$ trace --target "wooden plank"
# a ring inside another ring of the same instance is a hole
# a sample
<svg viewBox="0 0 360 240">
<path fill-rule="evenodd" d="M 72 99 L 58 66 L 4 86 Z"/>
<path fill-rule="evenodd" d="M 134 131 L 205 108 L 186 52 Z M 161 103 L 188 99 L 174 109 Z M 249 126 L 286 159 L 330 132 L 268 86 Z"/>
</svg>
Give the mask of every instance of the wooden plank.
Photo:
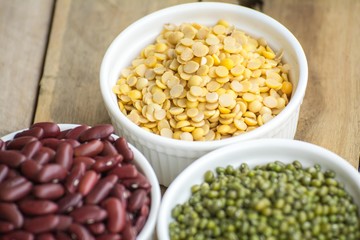
<svg viewBox="0 0 360 240">
<path fill-rule="evenodd" d="M 262 0 L 219 0 L 200 0 L 200 2 L 221 2 L 226 3 L 235 4 L 251 8 L 258 10 L 261 10 L 262 6 Z"/>
<path fill-rule="evenodd" d="M 239 1 L 237 0 L 224 0 L 220 1 L 216 0 L 202 0 L 202 1 L 200 0 L 200 2 L 220 2 L 234 4 L 239 4 Z"/>
<path fill-rule="evenodd" d="M 111 42 L 123 29 L 136 20 L 153 11 L 180 3 L 194 2 L 190 0 L 182 1 L 178 0 L 162 1 L 122 0 L 113 1 L 79 0 L 75 1 L 65 0 L 56 2 L 54 20 L 45 65 L 44 73 L 41 82 L 38 103 L 35 116 L 35 122 L 44 121 L 54 121 L 60 123 L 84 123 L 92 125 L 99 123 L 111 122 L 109 118 L 102 100 L 99 87 L 99 71 L 101 62 L 107 48 Z"/>
<path fill-rule="evenodd" d="M 25 1 L 19 0 L 10 1 L 4 0 L 0 0 L 0 86 L 0 136 L 16 130 L 28 127 L 31 123 L 33 118 L 34 109 L 37 97 L 37 92 L 39 80 L 42 72 L 43 60 L 46 48 L 48 34 L 52 16 L 53 4 L 53 0 L 44 0 L 40 1 L 34 0 Z"/>
<path fill-rule="evenodd" d="M 345 0 L 317 1 L 308 0 L 304 1 L 290 0 L 265 0 L 263 8 L 264 12 L 284 24 L 298 39 L 302 45 L 307 56 L 309 68 L 309 79 L 307 91 L 301 110 L 300 118 L 296 138 L 322 146 L 340 155 L 357 168 L 359 164 L 360 134 L 360 86 L 359 82 L 360 70 L 358 66 L 360 59 L 360 53 L 358 49 L 358 40 L 360 36 L 359 21 L 360 1 Z"/>
</svg>

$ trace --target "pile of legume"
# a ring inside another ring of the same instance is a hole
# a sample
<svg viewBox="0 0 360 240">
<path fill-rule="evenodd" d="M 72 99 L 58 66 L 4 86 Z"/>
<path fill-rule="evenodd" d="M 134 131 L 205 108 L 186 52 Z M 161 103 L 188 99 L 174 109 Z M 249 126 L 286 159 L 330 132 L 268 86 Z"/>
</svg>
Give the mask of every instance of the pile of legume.
<svg viewBox="0 0 360 240">
<path fill-rule="evenodd" d="M 306 239 L 333 240 L 360 240 L 360 224 L 358 208 L 354 203 L 352 198 L 345 190 L 342 184 L 334 179 L 335 173 L 331 171 L 321 171 L 319 164 L 308 168 L 303 168 L 299 162 L 295 161 L 291 164 L 284 164 L 278 161 L 250 169 L 245 163 L 236 169 L 231 166 L 224 168 L 218 167 L 215 174 L 211 171 L 207 171 L 204 176 L 204 182 L 191 188 L 192 194 L 188 201 L 172 209 L 172 216 L 174 220 L 169 226 L 171 240 L 185 239 L 190 240 L 210 240 L 214 239 L 229 240 L 301 240 Z"/>
<path fill-rule="evenodd" d="M 276 55 L 263 38 L 258 40 L 229 25 L 225 20 L 220 20 L 214 27 L 208 27 L 193 23 L 185 23 L 178 26 L 171 24 L 166 24 L 154 43 L 144 48 L 136 59 L 132 61 L 132 65 L 123 70 L 117 83 L 113 88 L 113 92 L 117 94 L 119 107 L 126 116 L 136 124 L 148 131 L 170 138 L 193 141 L 216 140 L 238 135 L 254 129 L 268 122 L 285 107 L 292 92 L 292 85 L 288 78 L 289 65 L 281 62 L 282 52 Z"/>
<path fill-rule="evenodd" d="M 137 167 L 133 163 L 133 153 L 122 136 L 115 140 L 111 135 L 115 129 L 109 124 L 98 125 L 91 128 L 85 124 L 62 132 L 57 124 L 48 122 L 33 124 L 29 129 L 15 135 L 14 139 L 5 142 L 0 139 L 0 240 L 7 240 L 19 239 L 23 240 L 46 239 L 50 240 L 55 239 L 69 240 L 73 239 L 84 240 L 102 240 L 135 239 L 138 233 L 143 227 L 149 214 L 151 185 L 144 175 L 138 171 Z"/>
</svg>

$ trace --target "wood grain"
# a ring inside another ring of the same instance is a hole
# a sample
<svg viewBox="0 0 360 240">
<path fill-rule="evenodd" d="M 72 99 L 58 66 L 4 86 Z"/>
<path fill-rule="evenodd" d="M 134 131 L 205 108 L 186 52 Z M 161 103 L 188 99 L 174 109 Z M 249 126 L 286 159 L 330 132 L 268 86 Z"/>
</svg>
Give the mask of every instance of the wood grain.
<svg viewBox="0 0 360 240">
<path fill-rule="evenodd" d="M 84 123 L 92 125 L 99 123 L 111 123 L 102 100 L 99 87 L 99 71 L 101 62 L 107 48 L 111 42 L 123 29 L 136 20 L 153 11 L 180 3 L 191 2 L 174 0 L 168 1 L 116 0 L 111 1 L 81 0 L 73 1 L 72 0 L 57 1 L 51 35 L 45 65 L 44 74 L 41 80 L 39 97 L 35 117 L 35 122 L 44 121 L 54 121 L 60 123 Z"/>
<path fill-rule="evenodd" d="M 234 4 L 239 4 L 239 1 L 237 0 L 224 0 L 220 1 L 216 0 L 201 0 L 198 2 L 220 2 Z"/>
<path fill-rule="evenodd" d="M 15 130 L 29 126 L 34 121 L 54 121 L 60 123 L 86 123 L 91 125 L 110 122 L 101 98 L 98 81 L 100 64 L 107 47 L 118 34 L 131 23 L 151 12 L 180 3 L 195 2 L 197 0 L 103 0 L 58 0 L 56 4 L 53 18 L 54 0 L 0 0 L 0 136 Z M 302 106 L 296 138 L 323 146 L 345 158 L 356 168 L 359 164 L 360 138 L 360 77 L 358 42 L 360 38 L 360 1 L 348 0 L 223 0 L 222 2 L 238 4 L 261 10 L 282 23 L 298 38 L 306 53 L 309 65 L 309 81 L 306 95 Z M 49 46 L 47 41 L 50 33 Z"/>
<path fill-rule="evenodd" d="M 215 0 L 200 0 L 200 2 L 221 2 L 226 3 L 235 4 L 251 8 L 261 11 L 263 2 L 262 0 L 221 0 L 223 1 Z"/>
<path fill-rule="evenodd" d="M 0 0 L 0 86 L 0 137 L 13 131 L 28 127 L 31 123 L 33 118 L 34 108 L 37 98 L 37 92 L 39 80 L 42 73 L 42 67 L 44 55 L 46 51 L 47 39 L 52 16 L 53 4 L 53 0 L 30 0 L 26 1 L 18 0 L 12 1 Z"/>
<path fill-rule="evenodd" d="M 266 0 L 262 10 L 285 25 L 298 39 L 302 45 L 307 57 L 309 68 L 309 78 L 307 90 L 301 109 L 300 117 L 296 139 L 307 141 L 324 147 L 340 155 L 357 168 L 359 164 L 360 137 L 360 84 L 359 80 L 360 72 L 359 64 L 360 56 L 358 49 L 358 42 L 360 38 L 360 29 L 359 25 L 360 19 L 360 1 L 345 0 L 321 1 L 273 0 Z"/>
</svg>

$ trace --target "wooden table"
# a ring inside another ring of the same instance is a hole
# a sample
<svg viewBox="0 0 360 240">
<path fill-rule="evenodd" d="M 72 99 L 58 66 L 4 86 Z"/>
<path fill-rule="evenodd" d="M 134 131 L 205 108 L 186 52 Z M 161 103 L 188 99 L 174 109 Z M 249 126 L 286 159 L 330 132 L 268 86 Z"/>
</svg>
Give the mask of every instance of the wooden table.
<svg viewBox="0 0 360 240">
<path fill-rule="evenodd" d="M 110 122 L 101 97 L 99 86 L 99 68 L 104 54 L 111 41 L 129 24 L 149 13 L 162 8 L 194 0 L 108 0 L 104 1 L 96 0 L 0 0 L 0 136 L 19 129 L 26 128 L 34 122 L 45 121 L 54 121 L 58 123 L 85 123 L 91 125 Z M 307 91 L 301 110 L 296 138 L 322 146 L 340 155 L 357 168 L 359 164 L 360 136 L 360 53 L 359 49 L 360 29 L 360 1 L 349 0 L 240 0 L 224 0 L 228 2 L 253 7 L 269 15 L 284 24 L 298 39 L 304 48 L 309 64 L 309 79 Z"/>
</svg>

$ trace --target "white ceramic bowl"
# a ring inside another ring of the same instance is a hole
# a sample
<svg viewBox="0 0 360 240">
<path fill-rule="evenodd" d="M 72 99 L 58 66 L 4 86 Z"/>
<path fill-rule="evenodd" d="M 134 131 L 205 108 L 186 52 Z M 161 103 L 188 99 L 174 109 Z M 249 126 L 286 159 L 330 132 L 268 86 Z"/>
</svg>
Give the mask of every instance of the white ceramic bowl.
<svg viewBox="0 0 360 240">
<path fill-rule="evenodd" d="M 152 186 L 151 193 L 150 192 L 151 199 L 151 203 L 149 215 L 146 223 L 141 231 L 137 237 L 137 240 L 146 240 L 153 239 L 155 232 L 155 226 L 159 207 L 161 198 L 160 186 L 155 173 L 153 169 L 147 160 L 142 153 L 129 143 L 129 148 L 133 151 L 134 155 L 134 163 L 138 168 L 148 179 Z M 61 130 L 65 130 L 74 128 L 79 124 L 58 124 Z M 4 141 L 10 140 L 14 137 L 16 133 L 23 131 L 24 129 L 9 134 L 0 138 Z M 112 135 L 116 138 L 119 136 Z"/>
<path fill-rule="evenodd" d="M 263 165 L 278 160 L 285 163 L 290 163 L 296 160 L 300 161 L 304 167 L 314 166 L 314 164 L 320 164 L 323 171 L 328 170 L 332 170 L 336 172 L 336 179 L 344 184 L 346 189 L 354 198 L 356 204 L 360 207 L 360 179 L 360 175 L 353 166 L 352 166 L 345 160 L 339 156 L 321 147 L 301 141 L 284 139 L 260 139 L 248 141 L 243 143 L 238 143 L 218 149 L 207 154 L 196 161 L 185 169 L 171 184 L 165 193 L 160 207 L 157 224 L 157 233 L 160 240 L 169 240 L 169 234 L 168 227 L 171 220 L 171 210 L 175 205 L 185 203 L 191 195 L 191 186 L 204 182 L 203 175 L 208 170 L 214 170 L 219 166 L 225 167 L 231 165 L 238 167 L 243 163 L 247 163 L 250 168 L 259 165 Z"/>
<path fill-rule="evenodd" d="M 197 158 L 214 149 L 240 141 L 267 137 L 290 138 L 294 137 L 296 130 L 300 108 L 306 89 L 308 74 L 307 60 L 300 44 L 290 31 L 278 22 L 267 15 L 251 9 L 231 4 L 201 2 L 179 5 L 161 10 L 148 15 L 132 24 L 117 36 L 108 49 L 101 64 L 100 77 L 100 85 L 103 99 L 112 122 L 118 134 L 123 135 L 145 155 L 155 170 L 160 183 L 167 186 L 182 170 Z M 283 60 L 291 65 L 290 79 L 294 86 L 291 100 L 284 110 L 272 120 L 264 125 L 248 133 L 235 137 L 223 140 L 207 142 L 189 142 L 165 138 L 145 131 L 130 121 L 119 109 L 116 96 L 112 91 L 112 87 L 116 84 L 121 70 L 130 65 L 131 61 L 136 58 L 144 47 L 154 42 L 156 37 L 161 31 L 164 24 L 169 23 L 180 24 L 184 22 L 194 22 L 210 26 L 215 24 L 220 19 L 224 19 L 254 37 L 263 37 L 275 51 L 284 50 Z"/>
</svg>

